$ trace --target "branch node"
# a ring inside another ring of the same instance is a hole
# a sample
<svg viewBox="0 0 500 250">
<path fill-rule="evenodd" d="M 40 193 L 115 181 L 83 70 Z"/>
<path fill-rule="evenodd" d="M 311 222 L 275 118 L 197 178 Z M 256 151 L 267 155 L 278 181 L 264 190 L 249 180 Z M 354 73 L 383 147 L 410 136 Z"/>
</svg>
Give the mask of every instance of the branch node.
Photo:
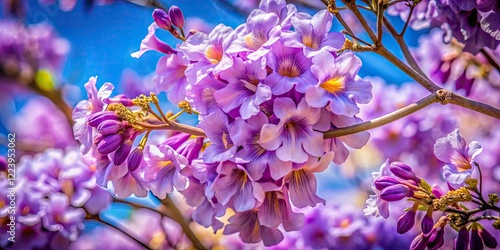
<svg viewBox="0 0 500 250">
<path fill-rule="evenodd" d="M 437 91 L 437 97 L 436 95 L 437 103 L 438 101 L 441 105 L 445 105 L 447 104 L 451 101 L 453 94 L 452 92 L 447 90 L 441 89 Z"/>
</svg>

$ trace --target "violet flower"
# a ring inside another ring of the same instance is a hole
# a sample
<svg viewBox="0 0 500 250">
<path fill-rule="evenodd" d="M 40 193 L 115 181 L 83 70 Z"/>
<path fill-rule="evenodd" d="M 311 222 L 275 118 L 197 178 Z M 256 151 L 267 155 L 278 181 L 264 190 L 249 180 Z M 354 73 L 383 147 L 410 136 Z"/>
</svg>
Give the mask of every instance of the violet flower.
<svg viewBox="0 0 500 250">
<path fill-rule="evenodd" d="M 482 151 L 482 147 L 478 142 L 474 141 L 467 146 L 466 141 L 462 138 L 458 129 L 456 129 L 451 133 L 446 136 L 448 137 L 439 138 L 434 145 L 434 155 L 440 160 L 448 164 L 443 167 L 443 175 L 449 184 L 455 187 L 462 185 L 467 178 L 470 177 L 475 167 L 475 159 Z"/>
<path fill-rule="evenodd" d="M 323 134 L 313 130 L 312 126 L 320 119 L 320 110 L 308 106 L 304 98 L 297 105 L 291 98 L 283 98 L 278 98 L 274 100 L 274 112 L 276 116 L 280 121 L 277 125 L 273 124 L 265 124 L 262 128 L 258 143 L 264 148 L 268 150 L 276 150 L 277 157 L 283 161 L 292 161 L 298 163 L 303 163 L 307 161 L 310 156 L 321 156 L 323 153 Z"/>
<path fill-rule="evenodd" d="M 372 88 L 370 82 L 361 79 L 357 74 L 361 64 L 361 60 L 352 53 L 344 53 L 336 58 L 328 52 L 321 52 L 312 59 L 311 71 L 317 79 L 317 84 L 307 88 L 305 98 L 309 105 L 319 108 L 324 107 L 328 104 L 331 112 L 335 114 L 351 116 L 358 114 L 359 110 L 357 103 L 366 104 L 371 100 L 372 96 L 371 90 Z"/>
<path fill-rule="evenodd" d="M 331 28 L 333 15 L 326 10 L 321 10 L 312 17 L 305 13 L 298 13 L 290 19 L 292 24 L 293 24 L 294 32 L 283 32 L 284 44 L 289 47 L 298 48 L 303 48 L 304 55 L 309 58 L 315 56 L 321 51 L 335 52 L 343 47 L 345 40 L 344 34 L 337 32 L 329 32 Z"/>
</svg>

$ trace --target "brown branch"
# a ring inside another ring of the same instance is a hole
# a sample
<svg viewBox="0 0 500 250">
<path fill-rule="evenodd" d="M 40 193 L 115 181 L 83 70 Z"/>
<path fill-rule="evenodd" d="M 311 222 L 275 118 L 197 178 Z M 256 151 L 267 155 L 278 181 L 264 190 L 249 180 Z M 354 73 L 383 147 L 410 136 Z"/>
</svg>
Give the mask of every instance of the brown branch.
<svg viewBox="0 0 500 250">
<path fill-rule="evenodd" d="M 402 118 L 411 114 L 432 104 L 439 101 L 438 94 L 434 93 L 435 94 L 431 94 L 424 98 L 407 106 L 388 114 L 378 118 L 348 127 L 334 129 L 324 133 L 324 137 L 325 139 L 338 137 L 352 134 L 360 132 L 379 127 Z"/>
<path fill-rule="evenodd" d="M 500 109 L 497 108 L 487 104 L 473 100 L 470 99 L 459 95 L 453 94 L 449 103 L 452 104 L 466 108 L 493 117 L 497 119 L 500 119 Z"/>
<path fill-rule="evenodd" d="M 423 76 L 427 78 L 427 77 L 415 60 L 408 47 L 402 35 L 399 35 L 396 30 L 387 18 L 384 17 L 383 22 L 387 29 L 394 38 L 398 44 L 401 50 L 406 61 L 407 61 L 411 68 L 412 68 L 416 71 Z"/>
<path fill-rule="evenodd" d="M 364 28 L 373 42 L 375 42 L 377 41 L 377 37 L 362 14 L 360 12 L 355 2 L 356 1 L 352 1 L 342 0 L 345 5 L 350 9 Z"/>
<path fill-rule="evenodd" d="M 99 216 L 93 216 L 91 220 L 93 220 L 100 223 L 115 229 L 116 230 L 127 236 L 129 238 L 134 241 L 141 246 L 146 249 L 151 249 L 148 245 L 142 242 L 132 235 L 119 227 L 101 219 Z"/>
<path fill-rule="evenodd" d="M 202 129 L 192 126 L 180 123 L 174 122 L 172 120 L 171 124 L 153 124 L 142 122 L 137 122 L 137 125 L 148 129 L 159 130 L 173 130 L 197 136 L 206 137 L 206 135 Z"/>
<path fill-rule="evenodd" d="M 172 214 L 171 218 L 177 222 L 181 227 L 183 231 L 186 235 L 191 241 L 193 245 L 194 248 L 199 250 L 204 249 L 206 249 L 201 243 L 199 240 L 190 228 L 188 224 L 185 220 L 183 216 L 177 207 L 173 202 L 168 195 L 167 195 L 165 199 L 159 199 L 161 203 L 169 209 L 172 213 Z"/>
<path fill-rule="evenodd" d="M 377 19 L 376 24 L 377 22 L 377 39 L 375 45 L 377 47 L 381 46 L 382 42 L 383 31 L 383 27 L 384 9 L 383 0 L 378 0 L 377 8 L 376 13 Z"/>
</svg>

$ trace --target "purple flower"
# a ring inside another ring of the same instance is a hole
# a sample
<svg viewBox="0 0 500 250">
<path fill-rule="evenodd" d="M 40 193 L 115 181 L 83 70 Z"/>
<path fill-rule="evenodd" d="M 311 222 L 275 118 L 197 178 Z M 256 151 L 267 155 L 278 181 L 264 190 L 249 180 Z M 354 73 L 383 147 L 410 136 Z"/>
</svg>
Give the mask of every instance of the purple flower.
<svg viewBox="0 0 500 250">
<path fill-rule="evenodd" d="M 293 205 L 299 208 L 310 206 L 314 207 L 317 203 L 321 203 L 325 204 L 325 200 L 316 195 L 317 185 L 316 178 L 314 173 L 324 171 L 328 167 L 331 162 L 335 153 L 331 152 L 324 154 L 319 161 L 317 157 L 311 157 L 308 162 L 302 165 L 299 169 L 291 171 L 285 178 L 290 194 L 290 199 Z"/>
<path fill-rule="evenodd" d="M 195 85 L 193 85 L 191 90 L 187 94 L 192 100 L 193 106 L 203 115 L 207 115 L 212 113 L 216 110 L 221 110 L 215 99 L 214 94 L 216 91 L 223 88 L 227 85 L 223 82 L 218 80 L 210 76 L 205 78 L 199 82 Z"/>
<path fill-rule="evenodd" d="M 265 124 L 262 128 L 258 143 L 264 148 L 268 150 L 276 150 L 277 157 L 284 161 L 292 161 L 298 163 L 303 163 L 307 161 L 310 156 L 321 156 L 323 153 L 323 134 L 313 130 L 313 125 L 320 119 L 320 110 L 309 107 L 304 98 L 296 105 L 292 99 L 288 98 L 276 98 L 274 101 L 274 112 L 276 116 L 280 121 L 277 125 L 273 124 Z"/>
<path fill-rule="evenodd" d="M 264 191 L 261 185 L 253 180 L 248 174 L 246 170 L 239 164 L 227 161 L 220 164 L 218 171 L 221 175 L 213 182 L 213 188 L 218 201 L 224 205 L 228 205 L 233 208 L 238 212 L 247 211 L 256 207 L 258 203 L 262 202 L 264 199 Z"/>
<path fill-rule="evenodd" d="M 497 248 L 498 245 L 497 240 L 492 234 L 485 229 L 483 228 L 479 228 L 477 231 L 483 242 L 486 247 L 494 249 Z"/>
<path fill-rule="evenodd" d="M 335 152 L 335 156 L 333 160 L 334 163 L 339 165 L 345 162 L 350 152 L 347 146 L 355 149 L 359 149 L 363 147 L 368 141 L 370 137 L 370 133 L 365 131 L 354 134 L 340 137 L 325 139 L 323 145 L 325 153 L 331 151 Z M 322 109 L 322 118 L 329 116 L 331 125 L 328 129 L 333 129 L 345 127 L 354 125 L 363 121 L 360 118 L 333 114 L 325 109 Z M 321 129 L 317 128 L 321 131 L 327 131 L 322 129 Z"/>
<path fill-rule="evenodd" d="M 270 86 L 273 94 L 276 95 L 280 95 L 289 92 L 294 86 L 298 92 L 304 93 L 306 89 L 315 79 L 310 69 L 311 65 L 311 60 L 303 55 L 300 49 L 286 47 L 280 40 L 271 46 L 271 53 L 267 54 L 266 61 L 267 59 L 267 65 L 273 70 L 264 81 L 265 84 Z"/>
<path fill-rule="evenodd" d="M 410 25 L 413 29 L 418 30 L 424 29 L 429 27 L 434 19 L 440 14 L 436 5 L 436 1 L 432 0 L 423 0 L 417 4 L 416 4 L 412 15 L 410 21 Z M 402 20 L 406 21 L 409 17 L 410 9 L 406 2 L 400 2 L 395 4 L 388 8 L 388 14 L 394 16 L 399 15 Z"/>
<path fill-rule="evenodd" d="M 186 90 L 189 86 L 184 72 L 187 68 L 190 62 L 185 56 L 180 53 L 175 53 L 177 54 L 172 54 L 161 57 L 158 61 L 155 72 L 156 74 L 152 81 L 156 84 L 157 91 L 164 91 L 169 92 L 168 97 L 169 101 L 175 104 L 180 102 L 184 100 L 186 96 Z"/>
<path fill-rule="evenodd" d="M 311 16 L 305 13 L 298 13 L 290 19 L 294 28 L 294 32 L 283 32 L 284 44 L 289 47 L 298 48 L 303 48 L 304 55 L 309 58 L 314 56 L 321 51 L 335 52 L 344 46 L 345 38 L 343 34 L 336 32 L 329 32 L 332 25 L 332 14 L 325 10 L 321 10 L 311 18 Z"/>
<path fill-rule="evenodd" d="M 372 189 L 375 193 L 375 195 L 370 195 L 369 199 L 367 199 L 366 203 L 367 207 L 362 211 L 367 215 L 372 215 L 376 217 L 381 216 L 387 219 L 389 216 L 389 204 L 387 201 L 380 199 L 380 191 L 373 186 L 372 185 Z M 372 181 L 374 182 L 380 178 L 384 176 L 391 176 L 392 174 L 389 169 L 389 158 L 381 166 L 379 172 L 372 173 Z"/>
<path fill-rule="evenodd" d="M 237 148 L 232 141 L 230 137 L 229 128 L 229 124 L 227 116 L 220 110 L 216 110 L 208 115 L 201 117 L 198 126 L 203 129 L 209 139 L 210 139 L 211 143 L 206 149 L 203 154 L 203 160 L 208 163 L 218 162 L 222 162 L 227 160 L 233 157 L 236 152 Z"/>
<path fill-rule="evenodd" d="M 126 172 L 126 174 L 121 177 L 111 179 L 112 185 L 113 183 L 114 192 L 118 198 L 127 198 L 133 194 L 137 197 L 146 197 L 148 193 L 146 188 L 146 184 L 139 175 L 136 170 L 136 172 Z M 122 164 L 123 167 L 126 164 Z"/>
<path fill-rule="evenodd" d="M 258 114 L 250 118 L 246 121 L 238 117 L 233 124 L 230 131 L 230 136 L 235 146 L 240 146 L 243 148 L 237 152 L 236 156 L 246 162 L 245 167 L 254 180 L 260 180 L 267 168 L 269 168 L 270 175 L 274 180 L 278 180 L 290 172 L 292 168 L 292 161 L 283 161 L 278 158 L 275 151 L 266 150 L 258 142 L 260 138 L 260 133 L 263 126 L 269 123 L 268 119 L 264 113 L 260 112 Z"/>
<path fill-rule="evenodd" d="M 144 159 L 145 163 L 144 169 L 145 173 L 145 178 L 149 183 L 151 191 L 157 196 L 162 199 L 174 191 L 174 186 L 177 190 L 181 191 L 186 189 L 188 184 L 188 179 L 181 174 L 181 170 L 186 166 L 188 162 L 186 158 L 178 153 L 168 145 L 161 145 L 157 146 L 153 145 L 147 145 L 146 151 Z"/>
<path fill-rule="evenodd" d="M 308 104 L 314 107 L 324 107 L 329 103 L 330 110 L 333 114 L 352 116 L 358 114 L 359 110 L 357 103 L 367 104 L 371 99 L 372 95 L 371 91 L 372 87 L 370 82 L 362 80 L 357 74 L 361 64 L 361 60 L 352 53 L 344 53 L 336 58 L 328 52 L 321 52 L 312 59 L 313 64 L 310 69 L 317 79 L 317 84 L 307 88 L 305 97 Z"/>
<path fill-rule="evenodd" d="M 271 99 L 272 95 L 270 87 L 260 82 L 265 79 L 267 75 L 265 61 L 261 59 L 254 61 L 244 61 L 240 58 L 235 58 L 233 66 L 228 70 L 221 72 L 220 77 L 228 81 L 228 84 L 223 88 L 214 92 L 214 97 L 217 103 L 223 111 L 227 113 L 236 108 L 239 108 L 239 113 L 243 119 L 247 119 L 256 114 L 260 111 L 260 106 L 262 103 Z"/>
<path fill-rule="evenodd" d="M 283 28 L 283 30 L 285 30 L 290 29 L 291 25 L 291 19 L 297 12 L 295 5 L 291 4 L 287 5 L 285 0 L 262 0 L 259 4 L 258 8 L 263 11 L 269 13 L 274 13 L 280 18 L 279 23 Z"/>
<path fill-rule="evenodd" d="M 198 32 L 188 37 L 186 41 L 179 48 L 184 54 L 187 59 L 194 62 L 188 66 L 185 72 L 188 80 L 191 84 L 197 84 L 211 73 L 216 74 L 231 67 L 233 64 L 233 60 L 232 56 L 228 54 L 227 49 L 235 38 L 232 28 L 221 24 L 214 28 L 210 34 Z"/>
<path fill-rule="evenodd" d="M 251 60 L 256 60 L 264 56 L 269 53 L 271 45 L 277 42 L 280 37 L 282 28 L 279 24 L 279 18 L 276 14 L 263 11 L 259 9 L 255 9 L 251 13 L 248 18 L 246 23 L 236 28 L 235 32 L 238 38 L 234 40 L 233 44 L 228 48 L 228 52 L 234 54 L 244 52 L 248 52 L 246 57 Z"/>
<path fill-rule="evenodd" d="M 62 113 L 57 109 L 55 105 L 45 98 L 40 97 L 30 98 L 14 119 L 15 126 L 14 126 L 16 135 L 20 141 L 31 144 L 34 143 L 43 147 L 51 147 L 64 149 L 75 144 L 72 131 L 70 126 L 68 126 L 66 119 Z M 32 124 L 38 124 L 35 126 Z"/>
<path fill-rule="evenodd" d="M 295 213 L 292 211 L 289 199 L 286 188 L 284 190 L 280 191 L 278 187 L 275 187 L 273 191 L 267 191 L 265 194 L 265 198 L 258 212 L 259 218 L 261 225 L 271 228 L 278 227 L 282 222 L 285 231 L 296 231 L 302 228 L 304 223 L 304 214 L 300 213 Z"/>
<path fill-rule="evenodd" d="M 48 203 L 44 209 L 46 213 L 44 219 L 43 223 L 45 228 L 51 231 L 57 231 L 61 233 L 65 236 L 72 240 L 76 239 L 79 229 L 85 217 L 85 213 L 82 209 L 70 208 L 67 196 L 61 193 L 54 193 L 50 195 Z"/>
<path fill-rule="evenodd" d="M 155 50 L 161 52 L 165 54 L 174 54 L 178 52 L 172 48 L 172 47 L 160 40 L 159 40 L 155 34 L 156 30 L 160 27 L 155 23 L 152 23 L 149 27 L 148 29 L 148 33 L 145 38 L 141 41 L 140 50 L 131 54 L 132 57 L 137 58 L 141 57 L 144 53 L 151 50 Z"/>
<path fill-rule="evenodd" d="M 443 174 L 448 183 L 454 186 L 459 186 L 471 175 L 475 165 L 475 157 L 482 152 L 482 147 L 478 142 L 474 141 L 467 146 L 466 141 L 462 138 L 458 129 L 456 129 L 451 133 L 446 136 L 448 137 L 439 138 L 434 145 L 434 155 L 440 160 L 448 164 L 443 167 Z"/>
<path fill-rule="evenodd" d="M 230 224 L 226 226 L 224 230 L 224 234 L 231 234 L 239 231 L 239 235 L 243 242 L 248 243 L 257 243 L 262 240 L 265 246 L 271 246 L 277 244 L 283 240 L 283 234 L 276 228 L 272 228 L 266 227 L 260 224 L 258 217 L 258 213 L 255 209 L 241 213 L 237 213 L 228 219 Z"/>
<path fill-rule="evenodd" d="M 89 151 L 92 144 L 93 137 L 92 128 L 88 123 L 88 122 L 92 115 L 103 110 L 105 106 L 104 100 L 110 96 L 112 91 L 114 87 L 111 83 L 105 83 L 97 92 L 96 83 L 97 77 L 91 77 L 88 82 L 84 85 L 86 90 L 87 90 L 88 100 L 84 100 L 79 102 L 76 106 L 73 111 L 73 119 L 75 122 L 73 126 L 73 132 L 76 140 L 80 141 L 81 145 L 81 149 L 83 153 L 87 153 Z"/>
</svg>

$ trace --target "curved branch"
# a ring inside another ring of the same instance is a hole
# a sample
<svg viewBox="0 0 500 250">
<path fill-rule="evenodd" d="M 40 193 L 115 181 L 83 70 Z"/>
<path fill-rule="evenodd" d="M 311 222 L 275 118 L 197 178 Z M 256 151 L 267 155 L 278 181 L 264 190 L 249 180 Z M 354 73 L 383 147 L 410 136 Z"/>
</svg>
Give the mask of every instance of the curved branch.
<svg viewBox="0 0 500 250">
<path fill-rule="evenodd" d="M 138 240 L 138 239 L 119 227 L 101 219 L 100 217 L 96 216 L 90 219 L 100 223 L 115 229 L 116 230 L 127 236 L 129 238 L 134 241 L 141 246 L 146 249 L 151 249 L 148 245 Z"/>
<path fill-rule="evenodd" d="M 453 93 L 449 102 L 451 104 L 452 104 L 466 108 L 493 117 L 497 119 L 500 119 L 500 109 L 484 103 L 472 100 L 468 98 L 458 95 L 454 94 Z"/>
<path fill-rule="evenodd" d="M 439 101 L 438 98 L 438 94 L 434 93 L 424 98 L 405 107 L 393 112 L 378 118 L 348 127 L 340 128 L 328 131 L 323 134 L 325 139 L 338 137 L 352 134 L 364 131 L 384 125 L 402 118 L 411 114 L 432 104 Z"/>
<path fill-rule="evenodd" d="M 180 211 L 167 194 L 166 199 L 159 199 L 162 204 L 166 207 L 172 212 L 172 216 L 169 218 L 171 218 L 177 222 L 181 227 L 183 231 L 190 240 L 192 243 L 194 248 L 199 250 L 206 249 L 201 243 L 199 240 L 190 228 L 188 223 L 185 220 L 183 216 Z"/>
</svg>

